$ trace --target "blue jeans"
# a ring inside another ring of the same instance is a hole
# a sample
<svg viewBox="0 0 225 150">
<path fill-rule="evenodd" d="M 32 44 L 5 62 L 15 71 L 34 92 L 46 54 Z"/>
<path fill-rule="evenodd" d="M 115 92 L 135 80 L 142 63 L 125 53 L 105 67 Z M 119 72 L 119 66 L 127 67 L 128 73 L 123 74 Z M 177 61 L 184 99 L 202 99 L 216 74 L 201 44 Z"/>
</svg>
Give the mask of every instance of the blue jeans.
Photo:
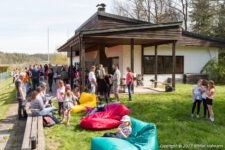
<svg viewBox="0 0 225 150">
<path fill-rule="evenodd" d="M 129 83 L 127 86 L 128 90 L 129 100 L 132 100 L 132 83 Z"/>
<path fill-rule="evenodd" d="M 32 79 L 32 90 L 35 90 L 39 85 L 39 79 Z"/>
<path fill-rule="evenodd" d="M 47 107 L 49 108 L 45 108 L 39 112 L 38 111 L 38 115 L 43 116 L 51 114 L 51 112 L 56 108 L 52 107 Z"/>
</svg>

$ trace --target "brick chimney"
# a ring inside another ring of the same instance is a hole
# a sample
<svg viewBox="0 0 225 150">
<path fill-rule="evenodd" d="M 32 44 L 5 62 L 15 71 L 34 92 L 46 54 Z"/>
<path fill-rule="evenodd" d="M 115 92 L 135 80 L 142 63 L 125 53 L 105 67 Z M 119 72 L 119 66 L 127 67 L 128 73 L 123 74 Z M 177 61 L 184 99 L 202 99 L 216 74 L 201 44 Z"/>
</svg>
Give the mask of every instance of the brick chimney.
<svg viewBox="0 0 225 150">
<path fill-rule="evenodd" d="M 97 6 L 96 6 L 98 9 L 97 8 L 98 12 L 105 12 L 105 10 L 106 4 L 102 3 L 101 4 L 97 4 Z"/>
</svg>

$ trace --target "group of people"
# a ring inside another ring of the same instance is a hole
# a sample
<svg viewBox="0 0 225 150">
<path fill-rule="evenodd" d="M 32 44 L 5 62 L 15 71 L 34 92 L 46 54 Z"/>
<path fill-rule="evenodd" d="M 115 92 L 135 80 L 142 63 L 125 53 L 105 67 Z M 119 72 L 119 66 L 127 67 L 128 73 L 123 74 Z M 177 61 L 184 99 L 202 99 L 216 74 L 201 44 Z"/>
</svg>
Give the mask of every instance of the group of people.
<svg viewBox="0 0 225 150">
<path fill-rule="evenodd" d="M 213 123 L 214 121 L 213 105 L 215 96 L 216 94 L 215 85 L 213 81 L 201 80 L 199 80 L 196 86 L 194 86 L 192 91 L 193 101 L 192 108 L 192 112 L 191 116 L 194 117 L 194 112 L 197 104 L 197 113 L 196 117 L 198 118 L 200 117 L 199 115 L 200 111 L 201 103 L 203 103 L 204 114 L 204 118 L 206 119 L 209 118 L 210 122 Z M 207 114 L 208 111 L 208 116 Z"/>
<path fill-rule="evenodd" d="M 115 99 L 115 102 L 118 103 L 120 102 L 119 94 L 119 90 L 121 82 L 121 72 L 120 72 L 118 64 L 113 64 L 112 69 L 113 67 L 113 71 L 112 74 L 106 75 L 105 70 L 102 64 L 101 64 L 97 66 L 99 67 L 92 66 L 88 75 L 88 79 L 87 88 L 90 94 L 91 93 L 99 94 L 104 97 L 105 97 L 107 104 L 108 102 L 111 90 L 112 88 L 113 90 L 114 95 Z M 130 68 L 128 67 L 127 66 L 126 85 L 128 89 L 129 100 L 131 101 L 132 99 L 132 87 L 134 79 L 134 76 Z"/>
</svg>

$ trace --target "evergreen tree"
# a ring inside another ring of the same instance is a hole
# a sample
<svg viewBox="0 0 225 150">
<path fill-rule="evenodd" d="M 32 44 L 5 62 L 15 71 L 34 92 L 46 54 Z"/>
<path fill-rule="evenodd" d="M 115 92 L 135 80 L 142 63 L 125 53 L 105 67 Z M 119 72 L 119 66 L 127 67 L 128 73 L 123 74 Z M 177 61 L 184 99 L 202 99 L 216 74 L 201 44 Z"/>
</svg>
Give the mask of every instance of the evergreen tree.
<svg viewBox="0 0 225 150">
<path fill-rule="evenodd" d="M 192 31 L 196 33 L 208 35 L 212 35 L 213 31 L 212 29 L 213 23 L 213 17 L 214 11 L 212 9 L 211 5 L 210 0 L 192 0 L 192 9 L 190 17 L 192 18 Z"/>
<path fill-rule="evenodd" d="M 216 33 L 214 33 L 216 37 L 220 37 L 225 38 L 225 2 L 224 2 L 221 4 L 220 5 L 218 13 L 218 23 L 214 28 L 214 32 Z"/>
</svg>

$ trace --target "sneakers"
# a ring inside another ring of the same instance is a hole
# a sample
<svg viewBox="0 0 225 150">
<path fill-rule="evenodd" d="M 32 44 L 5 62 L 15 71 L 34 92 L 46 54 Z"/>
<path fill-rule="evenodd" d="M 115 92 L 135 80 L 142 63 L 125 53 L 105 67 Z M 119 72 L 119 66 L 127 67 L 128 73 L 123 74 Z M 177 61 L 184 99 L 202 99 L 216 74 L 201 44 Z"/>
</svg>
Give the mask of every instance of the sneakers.
<svg viewBox="0 0 225 150">
<path fill-rule="evenodd" d="M 199 115 L 195 115 L 197 116 L 195 117 L 199 119 L 201 117 Z"/>
<path fill-rule="evenodd" d="M 191 114 L 191 117 L 194 118 L 194 114 Z"/>
</svg>

